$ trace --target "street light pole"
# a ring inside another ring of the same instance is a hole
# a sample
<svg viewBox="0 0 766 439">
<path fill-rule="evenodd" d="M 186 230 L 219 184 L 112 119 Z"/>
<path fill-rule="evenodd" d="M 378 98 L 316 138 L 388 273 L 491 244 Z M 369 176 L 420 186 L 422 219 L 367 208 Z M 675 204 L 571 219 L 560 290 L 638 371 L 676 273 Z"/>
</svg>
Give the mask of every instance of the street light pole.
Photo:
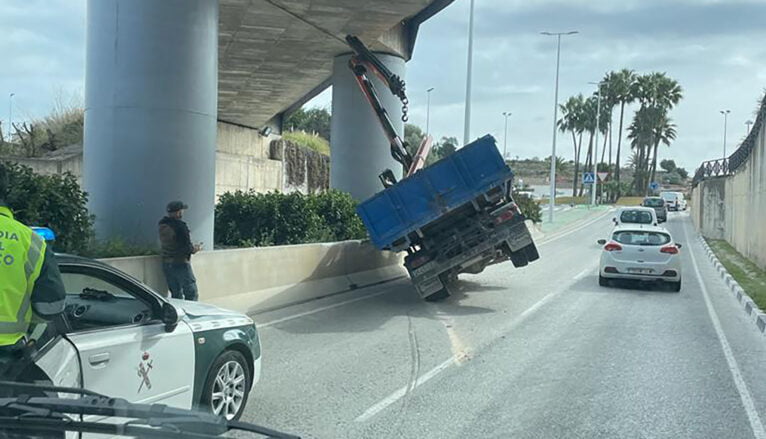
<svg viewBox="0 0 766 439">
<path fill-rule="evenodd" d="M 601 95 L 601 87 L 604 82 L 590 82 L 588 84 L 597 85 L 597 104 L 596 123 L 596 127 L 593 151 L 592 150 L 593 172 L 593 176 L 594 180 L 591 197 L 591 203 L 594 207 L 596 204 L 596 195 L 598 182 L 597 165 L 597 159 L 598 155 L 597 152 L 599 141 L 598 143 L 598 138 L 600 130 L 600 117 Z"/>
<path fill-rule="evenodd" d="M 11 143 L 12 135 L 12 100 L 15 95 L 15 93 L 10 93 L 9 96 L 9 107 L 8 128 L 7 127 L 8 134 L 8 143 Z"/>
<path fill-rule="evenodd" d="M 507 159 L 507 149 L 508 127 L 508 121 L 509 117 L 513 114 L 510 112 L 503 112 L 502 115 L 503 115 L 505 120 L 504 131 L 504 145 L 503 156 L 504 160 Z"/>
<path fill-rule="evenodd" d="M 470 138 L 471 105 L 472 62 L 474 18 L 474 0 L 470 1 L 469 25 L 468 48 L 467 65 L 466 88 L 465 114 L 464 125 L 464 132 L 463 145 L 469 144 Z"/>
<path fill-rule="evenodd" d="M 753 121 L 751 120 L 747 120 L 745 123 L 747 127 L 746 135 L 747 133 L 748 135 L 751 129 L 751 125 L 752 127 Z"/>
<path fill-rule="evenodd" d="M 724 115 L 724 122 L 723 143 L 723 158 L 726 158 L 726 149 L 727 127 L 727 123 L 728 115 L 730 112 L 730 110 L 720 110 L 720 113 Z"/>
<path fill-rule="evenodd" d="M 427 89 L 427 112 L 426 131 L 426 135 L 430 135 L 430 99 L 431 93 L 434 89 L 434 87 L 430 87 L 432 88 Z"/>
<path fill-rule="evenodd" d="M 571 31 L 567 32 L 560 32 L 556 33 L 548 32 L 541 32 L 542 35 L 551 36 L 557 36 L 556 76 L 555 81 L 554 106 L 553 128 L 552 151 L 551 157 L 550 178 L 549 217 L 549 222 L 553 222 L 555 198 L 555 185 L 556 171 L 555 167 L 556 161 L 556 147 L 557 125 L 558 96 L 559 82 L 560 58 L 561 36 L 564 35 L 572 35 L 578 33 L 578 31 Z"/>
</svg>

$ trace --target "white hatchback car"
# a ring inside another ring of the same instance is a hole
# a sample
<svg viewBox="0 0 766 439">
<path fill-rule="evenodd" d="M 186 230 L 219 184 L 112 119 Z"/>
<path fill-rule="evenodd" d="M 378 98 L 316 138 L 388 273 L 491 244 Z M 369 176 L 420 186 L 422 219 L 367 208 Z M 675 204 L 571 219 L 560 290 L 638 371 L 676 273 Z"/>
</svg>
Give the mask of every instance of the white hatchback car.
<svg viewBox="0 0 766 439">
<path fill-rule="evenodd" d="M 669 231 L 660 227 L 648 225 L 625 225 L 614 228 L 610 240 L 598 240 L 599 244 L 604 245 L 600 258 L 599 275 L 599 286 L 608 286 L 611 280 L 618 279 L 629 279 L 643 281 L 657 281 L 669 284 L 674 292 L 680 291 L 682 278 L 680 252 L 681 244 L 675 243 Z"/>
<path fill-rule="evenodd" d="M 615 226 L 625 225 L 626 224 L 641 224 L 658 226 L 659 222 L 655 210 L 649 207 L 624 207 L 619 210 L 613 220 Z"/>
</svg>

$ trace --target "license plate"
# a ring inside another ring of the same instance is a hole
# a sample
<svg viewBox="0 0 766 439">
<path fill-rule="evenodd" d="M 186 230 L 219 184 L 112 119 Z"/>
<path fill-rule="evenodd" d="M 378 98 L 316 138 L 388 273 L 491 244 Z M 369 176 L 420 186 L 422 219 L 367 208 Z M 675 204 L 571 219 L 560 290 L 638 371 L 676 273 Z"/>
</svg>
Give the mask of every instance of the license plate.
<svg viewBox="0 0 766 439">
<path fill-rule="evenodd" d="M 653 273 L 654 270 L 649 268 L 629 268 L 626 270 L 630 273 L 643 274 L 649 274 Z"/>
</svg>

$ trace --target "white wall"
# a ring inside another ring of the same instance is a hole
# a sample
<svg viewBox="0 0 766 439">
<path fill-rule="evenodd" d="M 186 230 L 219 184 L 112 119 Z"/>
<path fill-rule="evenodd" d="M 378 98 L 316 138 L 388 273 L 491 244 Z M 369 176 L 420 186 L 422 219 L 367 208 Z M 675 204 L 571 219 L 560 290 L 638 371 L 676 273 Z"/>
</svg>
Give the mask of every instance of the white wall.
<svg viewBox="0 0 766 439">
<path fill-rule="evenodd" d="M 345 241 L 341 242 L 223 250 L 203 252 L 193 256 L 192 264 L 197 280 L 201 301 L 248 313 L 258 312 L 305 301 L 401 277 L 406 275 L 400 255 L 378 251 L 368 243 L 360 241 Z M 157 256 L 104 259 L 103 261 L 124 271 L 162 293 L 166 292 L 165 280 L 161 270 L 161 259 Z"/>
</svg>

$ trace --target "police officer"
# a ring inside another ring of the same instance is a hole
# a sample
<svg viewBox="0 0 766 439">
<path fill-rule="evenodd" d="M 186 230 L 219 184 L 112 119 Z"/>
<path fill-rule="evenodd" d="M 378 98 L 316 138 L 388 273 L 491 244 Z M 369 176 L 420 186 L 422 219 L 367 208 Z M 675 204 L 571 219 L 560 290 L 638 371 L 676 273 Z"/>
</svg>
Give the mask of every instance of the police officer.
<svg viewBox="0 0 766 439">
<path fill-rule="evenodd" d="M 12 211 L 5 203 L 9 190 L 9 177 L 6 167 L 0 162 L 0 358 L 16 357 L 21 358 L 28 346 L 27 334 L 33 315 L 48 321 L 64 311 L 66 294 L 59 270 L 51 250 L 39 235 L 23 224 L 14 219 Z M 0 372 L 8 370 L 0 367 Z"/>
</svg>

